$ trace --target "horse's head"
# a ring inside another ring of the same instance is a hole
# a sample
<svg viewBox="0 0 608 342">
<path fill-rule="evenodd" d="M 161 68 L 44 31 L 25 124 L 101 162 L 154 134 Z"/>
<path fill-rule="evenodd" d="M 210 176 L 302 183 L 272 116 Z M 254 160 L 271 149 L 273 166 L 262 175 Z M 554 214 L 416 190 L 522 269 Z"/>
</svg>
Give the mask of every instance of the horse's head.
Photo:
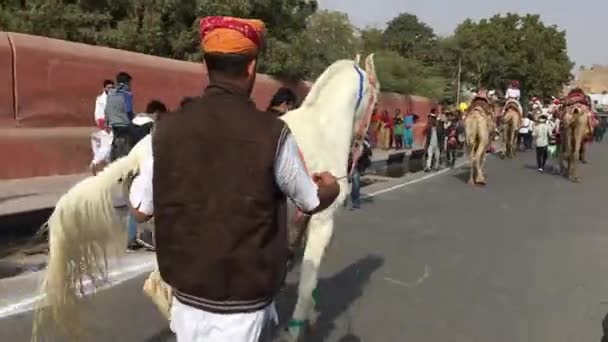
<svg viewBox="0 0 608 342">
<path fill-rule="evenodd" d="M 354 116 L 353 135 L 354 145 L 361 142 L 364 139 L 370 124 L 373 111 L 377 103 L 380 90 L 380 85 L 377 78 L 374 61 L 374 55 L 372 54 L 365 59 L 365 74 L 360 70 L 357 64 L 355 66 L 355 70 L 359 76 L 359 89 L 357 93 L 357 103 L 355 109 Z"/>
<path fill-rule="evenodd" d="M 354 166 L 361 155 L 362 145 L 368 131 L 374 109 L 378 101 L 378 96 L 380 92 L 380 86 L 377 77 L 374 60 L 374 55 L 370 54 L 365 60 L 365 76 L 356 63 L 355 68 L 359 76 L 359 90 L 357 94 L 357 104 L 355 108 L 353 131 L 353 136 L 351 150 L 353 155 L 351 169 L 354 170 Z"/>
<path fill-rule="evenodd" d="M 323 160 L 324 167 L 332 167 L 336 170 L 343 165 L 345 166 L 349 151 L 356 150 L 360 150 L 367 132 L 370 123 L 373 110 L 377 101 L 380 87 L 375 71 L 373 54 L 365 59 L 363 68 L 358 65 L 356 60 L 342 60 L 332 63 L 317 79 L 299 108 L 284 115 L 280 118 L 285 120 L 296 137 L 300 136 L 298 143 L 303 151 L 304 157 L 312 161 L 316 158 L 313 151 L 317 150 L 325 146 L 335 146 L 336 153 L 329 153 L 335 166 L 329 166 L 329 161 Z"/>
</svg>

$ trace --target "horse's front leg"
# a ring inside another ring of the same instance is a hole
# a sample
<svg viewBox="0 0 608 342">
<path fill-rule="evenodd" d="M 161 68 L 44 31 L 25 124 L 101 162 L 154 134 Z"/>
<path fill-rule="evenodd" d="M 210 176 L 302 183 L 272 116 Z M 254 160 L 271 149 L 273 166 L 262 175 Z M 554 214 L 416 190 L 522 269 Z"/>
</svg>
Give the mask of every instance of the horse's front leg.
<svg viewBox="0 0 608 342">
<path fill-rule="evenodd" d="M 298 298 L 292 319 L 289 324 L 289 331 L 291 336 L 296 340 L 299 338 L 310 319 L 316 319 L 315 304 L 313 295 L 318 283 L 319 268 L 326 249 L 332 237 L 334 224 L 333 219 L 333 215 L 328 213 L 323 213 L 321 217 L 313 216 L 309 225 L 308 238 L 303 259 L 299 284 Z"/>
</svg>

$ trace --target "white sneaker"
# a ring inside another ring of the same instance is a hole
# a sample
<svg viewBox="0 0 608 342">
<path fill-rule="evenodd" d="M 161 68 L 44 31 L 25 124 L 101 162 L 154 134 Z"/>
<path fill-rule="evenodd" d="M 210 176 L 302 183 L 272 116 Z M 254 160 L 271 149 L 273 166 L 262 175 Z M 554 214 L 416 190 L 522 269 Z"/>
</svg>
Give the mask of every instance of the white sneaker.
<svg viewBox="0 0 608 342">
<path fill-rule="evenodd" d="M 542 173 L 545 171 L 541 168 L 540 168 L 537 170 L 541 173 Z"/>
</svg>

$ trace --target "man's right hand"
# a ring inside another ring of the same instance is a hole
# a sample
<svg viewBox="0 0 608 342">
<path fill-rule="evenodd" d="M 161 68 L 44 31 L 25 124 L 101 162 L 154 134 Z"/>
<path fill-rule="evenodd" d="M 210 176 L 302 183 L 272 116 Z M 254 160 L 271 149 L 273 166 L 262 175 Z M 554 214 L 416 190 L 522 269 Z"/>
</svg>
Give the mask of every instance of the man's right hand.
<svg viewBox="0 0 608 342">
<path fill-rule="evenodd" d="M 316 173 L 312 175 L 313 181 L 318 185 L 318 194 L 320 205 L 314 210 L 313 214 L 324 210 L 330 206 L 336 199 L 340 192 L 340 187 L 335 176 L 334 176 L 329 172 L 323 172 L 319 173 Z"/>
</svg>

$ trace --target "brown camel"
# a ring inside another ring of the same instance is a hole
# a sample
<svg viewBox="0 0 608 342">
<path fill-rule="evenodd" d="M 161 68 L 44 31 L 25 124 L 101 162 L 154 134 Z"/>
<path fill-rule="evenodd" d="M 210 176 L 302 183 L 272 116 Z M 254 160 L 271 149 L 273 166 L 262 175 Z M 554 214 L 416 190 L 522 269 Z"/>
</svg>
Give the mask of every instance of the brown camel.
<svg viewBox="0 0 608 342">
<path fill-rule="evenodd" d="M 467 152 L 471 162 L 471 169 L 470 173 L 469 184 L 474 184 L 485 185 L 485 180 L 484 171 L 486 151 L 490 143 L 490 133 L 494 131 L 495 127 L 493 106 L 489 99 L 482 97 L 476 97 L 472 102 L 469 108 L 467 115 L 464 120 L 465 131 L 466 139 L 465 143 Z"/>
<path fill-rule="evenodd" d="M 503 139 L 505 143 L 505 156 L 508 158 L 514 158 L 516 153 L 516 148 L 517 132 L 521 124 L 522 118 L 522 114 L 520 111 L 518 103 L 515 101 L 511 100 L 507 102 L 503 110 Z"/>
<path fill-rule="evenodd" d="M 581 103 L 577 103 L 567 107 L 562 117 L 561 136 L 562 138 L 560 167 L 563 173 L 571 180 L 576 182 L 581 181 L 577 174 L 577 168 L 576 166 L 584 137 L 588 133 L 590 125 L 589 116 L 590 108 Z"/>
</svg>

